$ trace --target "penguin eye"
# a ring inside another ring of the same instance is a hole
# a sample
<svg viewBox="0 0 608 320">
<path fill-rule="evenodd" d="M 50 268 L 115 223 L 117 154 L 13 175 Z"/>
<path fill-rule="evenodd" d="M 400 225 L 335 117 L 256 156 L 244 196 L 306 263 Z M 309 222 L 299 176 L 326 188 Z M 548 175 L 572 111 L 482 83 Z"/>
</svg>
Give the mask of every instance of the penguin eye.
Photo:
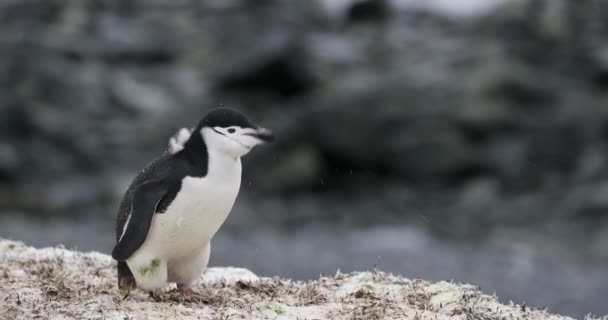
<svg viewBox="0 0 608 320">
<path fill-rule="evenodd" d="M 230 133 L 234 133 L 236 130 L 233 128 L 229 128 L 227 131 Z"/>
</svg>

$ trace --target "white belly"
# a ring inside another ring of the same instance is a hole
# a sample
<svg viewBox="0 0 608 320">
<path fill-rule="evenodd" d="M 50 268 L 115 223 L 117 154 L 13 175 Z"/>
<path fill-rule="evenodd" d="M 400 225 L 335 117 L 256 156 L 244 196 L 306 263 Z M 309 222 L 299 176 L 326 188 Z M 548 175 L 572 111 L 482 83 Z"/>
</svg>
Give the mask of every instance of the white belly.
<svg viewBox="0 0 608 320">
<path fill-rule="evenodd" d="M 220 177 L 209 177 L 199 178 L 187 177 L 183 179 L 180 191 L 164 213 L 154 215 L 148 235 L 143 245 L 129 260 L 139 260 L 138 257 L 147 260 L 151 258 L 159 258 L 164 261 L 169 262 L 182 259 L 187 256 L 196 254 L 203 249 L 218 230 L 225 220 L 230 212 L 237 196 L 240 185 L 240 161 L 234 171 Z"/>
</svg>

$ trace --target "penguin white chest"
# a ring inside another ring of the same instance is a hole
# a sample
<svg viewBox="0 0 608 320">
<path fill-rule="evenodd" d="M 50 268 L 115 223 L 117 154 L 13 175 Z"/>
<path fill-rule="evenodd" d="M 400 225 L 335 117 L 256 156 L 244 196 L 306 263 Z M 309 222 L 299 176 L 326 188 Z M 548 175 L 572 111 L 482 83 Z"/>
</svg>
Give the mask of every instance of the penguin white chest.
<svg viewBox="0 0 608 320">
<path fill-rule="evenodd" d="M 154 215 L 150 235 L 146 241 L 163 255 L 166 259 L 179 258 L 185 255 L 190 255 L 204 247 L 218 230 L 228 216 L 237 197 L 240 185 L 240 162 L 238 168 L 220 177 L 216 176 L 208 176 L 200 178 L 194 177 L 185 177 L 182 181 L 180 190 L 173 201 L 164 213 Z"/>
</svg>

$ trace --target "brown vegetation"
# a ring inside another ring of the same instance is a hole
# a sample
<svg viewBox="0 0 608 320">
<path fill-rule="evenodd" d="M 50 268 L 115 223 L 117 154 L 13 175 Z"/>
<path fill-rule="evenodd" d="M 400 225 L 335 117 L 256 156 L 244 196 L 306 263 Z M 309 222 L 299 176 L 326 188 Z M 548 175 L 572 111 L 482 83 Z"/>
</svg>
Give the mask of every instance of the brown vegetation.
<svg viewBox="0 0 608 320">
<path fill-rule="evenodd" d="M 234 268 L 210 268 L 196 288 L 196 294 L 187 299 L 169 286 L 158 303 L 142 292 L 136 292 L 124 300 L 118 293 L 115 282 L 115 263 L 109 256 L 98 253 L 82 253 L 59 248 L 35 249 L 14 241 L 0 241 L 0 314 L 3 319 L 152 319 L 160 318 L 208 319 L 465 319 L 469 320 L 552 319 L 571 319 L 520 305 L 499 303 L 495 297 L 484 295 L 474 286 L 442 282 L 435 283 L 419 280 L 411 280 L 377 271 L 336 275 L 307 282 L 297 282 L 279 278 L 258 278 L 247 270 Z"/>
</svg>

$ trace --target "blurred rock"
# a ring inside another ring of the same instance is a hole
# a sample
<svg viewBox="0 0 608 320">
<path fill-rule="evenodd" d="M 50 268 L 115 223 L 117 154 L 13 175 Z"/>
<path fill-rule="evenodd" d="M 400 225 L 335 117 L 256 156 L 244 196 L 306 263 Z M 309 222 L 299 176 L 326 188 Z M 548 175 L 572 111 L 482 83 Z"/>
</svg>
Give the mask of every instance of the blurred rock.
<svg viewBox="0 0 608 320">
<path fill-rule="evenodd" d="M 121 192 L 110 178 L 137 171 L 165 148 L 168 137 L 181 127 L 194 125 L 207 110 L 218 105 L 237 107 L 277 133 L 279 142 L 245 159 L 244 189 L 252 202 L 278 202 L 266 208 L 261 219 L 290 227 L 314 220 L 357 225 L 420 221 L 439 234 L 465 238 L 481 236 L 497 225 L 528 226 L 558 220 L 567 225 L 572 218 L 598 222 L 592 232 L 608 229 L 601 181 L 608 177 L 608 113 L 606 93 L 608 32 L 604 1 L 586 1 L 573 5 L 566 1 L 537 0 L 503 1 L 400 1 L 304 1 L 270 0 L 253 3 L 242 1 L 137 1 L 125 4 L 110 0 L 90 1 L 11 1 L 0 5 L 0 109 L 0 180 L 4 207 L 41 213 L 76 215 L 86 211 L 111 214 Z"/>
<path fill-rule="evenodd" d="M 4 143 L 0 143 L 0 175 L 5 179 L 14 179 L 18 175 L 19 161 L 16 150 L 13 145 Z"/>
</svg>

